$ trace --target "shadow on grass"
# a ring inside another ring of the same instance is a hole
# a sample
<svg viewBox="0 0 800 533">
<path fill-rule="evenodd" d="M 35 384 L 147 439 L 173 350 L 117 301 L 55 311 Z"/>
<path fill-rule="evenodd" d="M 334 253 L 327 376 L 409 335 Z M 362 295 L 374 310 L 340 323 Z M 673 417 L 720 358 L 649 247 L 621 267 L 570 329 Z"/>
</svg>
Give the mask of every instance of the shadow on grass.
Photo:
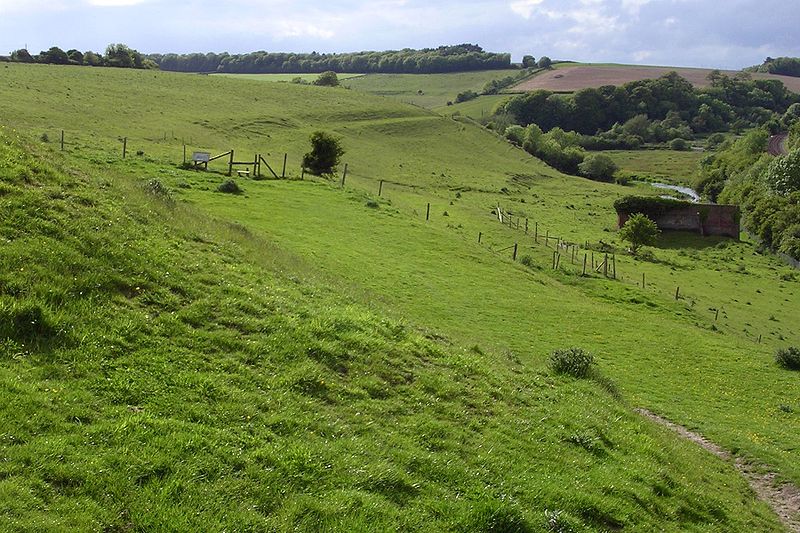
<svg viewBox="0 0 800 533">
<path fill-rule="evenodd" d="M 696 250 L 712 248 L 725 241 L 736 242 L 735 240 L 728 237 L 714 236 L 702 236 L 698 233 L 683 231 L 668 231 L 661 234 L 655 247 L 661 249 L 692 249 Z"/>
</svg>

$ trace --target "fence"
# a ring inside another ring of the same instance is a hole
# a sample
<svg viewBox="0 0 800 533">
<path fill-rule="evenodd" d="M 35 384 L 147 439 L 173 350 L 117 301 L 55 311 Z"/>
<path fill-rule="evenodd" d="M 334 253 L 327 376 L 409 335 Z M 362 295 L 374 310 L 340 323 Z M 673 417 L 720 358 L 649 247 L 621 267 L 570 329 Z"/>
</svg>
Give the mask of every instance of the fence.
<svg viewBox="0 0 800 533">
<path fill-rule="evenodd" d="M 522 262 L 527 268 L 533 264 L 533 258 L 522 253 L 527 250 L 543 252 L 543 247 L 552 250 L 552 254 L 541 262 L 564 275 L 574 275 L 583 278 L 600 280 L 605 279 L 638 287 L 642 289 L 657 290 L 656 285 L 647 283 L 645 273 L 624 276 L 619 269 L 615 250 L 601 240 L 597 244 L 569 242 L 557 235 L 553 234 L 540 223 L 504 210 L 498 205 L 494 212 L 498 221 L 510 229 L 523 234 L 533 242 L 517 242 L 497 249 L 486 247 L 490 252 L 497 255 L 511 253 L 511 260 Z M 258 178 L 261 173 L 261 165 L 265 165 L 275 179 L 287 178 L 287 170 L 288 154 L 284 152 L 280 177 L 261 154 L 256 154 L 252 161 L 235 161 L 233 149 L 209 160 L 228 158 L 226 166 L 230 176 L 235 165 L 247 165 L 253 168 L 252 178 Z M 387 185 L 404 188 L 417 193 L 425 188 L 417 184 L 405 183 L 360 175 L 356 179 L 368 182 L 369 186 L 360 188 L 375 193 L 380 197 L 384 197 Z M 116 141 L 121 157 L 127 159 L 129 148 L 140 148 L 147 143 L 167 141 L 166 132 L 162 139 L 133 139 L 129 137 L 118 137 Z M 685 294 L 676 285 L 674 295 L 671 291 L 666 295 L 669 299 L 688 301 L 693 308 L 698 300 Z M 724 307 L 713 305 L 707 308 L 714 314 L 712 323 L 716 328 L 728 327 L 721 324 L 717 326 L 721 313 L 725 316 Z M 345 164 L 338 184 L 342 189 L 355 178 L 349 171 L 349 166 Z M 71 145 L 69 136 L 61 129 L 59 139 L 60 150 L 64 150 Z M 425 221 L 431 222 L 431 201 L 425 204 Z M 182 159 L 185 165 L 187 144 L 181 138 L 179 146 L 182 151 Z M 484 245 L 485 232 L 479 231 L 477 241 L 478 245 Z M 760 343 L 763 335 L 753 335 L 753 341 Z M 304 180 L 305 170 L 301 168 L 299 178 Z M 413 216 L 420 216 L 416 209 L 412 209 Z M 143 155 L 143 150 L 137 150 L 137 155 Z"/>
</svg>

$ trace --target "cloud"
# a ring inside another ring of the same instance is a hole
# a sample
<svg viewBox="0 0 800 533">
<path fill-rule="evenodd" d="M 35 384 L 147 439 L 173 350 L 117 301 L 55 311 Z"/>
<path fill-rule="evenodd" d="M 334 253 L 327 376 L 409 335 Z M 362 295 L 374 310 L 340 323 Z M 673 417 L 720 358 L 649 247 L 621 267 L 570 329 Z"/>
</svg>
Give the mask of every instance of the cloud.
<svg viewBox="0 0 800 533">
<path fill-rule="evenodd" d="M 514 12 L 526 19 L 530 19 L 534 12 L 535 8 L 543 2 L 543 0 L 517 0 L 519 1 L 512 2 L 509 7 Z"/>
<path fill-rule="evenodd" d="M 146 3 L 149 0 L 88 0 L 88 5 L 96 7 L 125 7 L 134 6 Z"/>
</svg>

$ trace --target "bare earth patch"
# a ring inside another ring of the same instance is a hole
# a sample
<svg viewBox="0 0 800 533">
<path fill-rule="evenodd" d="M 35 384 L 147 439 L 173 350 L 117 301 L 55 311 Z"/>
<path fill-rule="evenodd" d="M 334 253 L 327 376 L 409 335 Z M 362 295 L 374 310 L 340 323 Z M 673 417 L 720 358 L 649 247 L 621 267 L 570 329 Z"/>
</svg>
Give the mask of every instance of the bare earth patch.
<svg viewBox="0 0 800 533">
<path fill-rule="evenodd" d="M 750 486 L 760 499 L 770 505 L 782 522 L 790 531 L 800 533 L 800 488 L 790 483 L 776 484 L 777 474 L 773 472 L 765 472 L 759 466 L 748 463 L 739 457 L 733 457 L 730 453 L 701 435 L 655 414 L 645 409 L 635 409 L 638 413 L 647 418 L 676 432 L 681 436 L 697 444 L 725 461 L 733 461 L 736 468 L 747 480 Z"/>
<path fill-rule="evenodd" d="M 620 85 L 634 81 L 648 79 L 655 79 L 668 73 L 674 71 L 689 81 L 696 87 L 705 87 L 709 85 L 707 77 L 713 69 L 669 67 L 581 65 L 561 68 L 546 71 L 520 83 L 512 88 L 511 92 L 523 92 L 543 89 L 555 92 L 572 92 L 585 88 L 596 88 L 607 85 Z M 782 81 L 787 88 L 795 92 L 800 92 L 800 78 L 761 73 L 751 73 L 752 79 L 776 79 Z M 724 74 L 731 76 L 736 75 L 737 71 L 720 71 Z"/>
</svg>

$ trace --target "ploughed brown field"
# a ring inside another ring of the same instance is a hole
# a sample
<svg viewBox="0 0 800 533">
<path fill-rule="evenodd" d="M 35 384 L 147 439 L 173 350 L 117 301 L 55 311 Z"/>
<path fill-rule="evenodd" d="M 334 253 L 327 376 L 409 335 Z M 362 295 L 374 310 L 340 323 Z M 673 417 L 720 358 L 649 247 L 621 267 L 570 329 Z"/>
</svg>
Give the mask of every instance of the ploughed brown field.
<svg viewBox="0 0 800 533">
<path fill-rule="evenodd" d="M 523 92 L 541 89 L 557 92 L 572 92 L 585 88 L 596 88 L 606 85 L 621 85 L 628 82 L 646 79 L 654 79 L 673 71 L 690 81 L 695 87 L 706 87 L 709 83 L 707 77 L 712 69 L 668 67 L 633 66 L 578 65 L 559 68 L 544 72 L 511 88 L 511 92 Z M 800 78 L 762 73 L 750 73 L 754 79 L 777 79 L 782 81 L 788 89 L 800 93 Z M 738 72 L 722 70 L 721 72 L 731 76 Z"/>
</svg>

